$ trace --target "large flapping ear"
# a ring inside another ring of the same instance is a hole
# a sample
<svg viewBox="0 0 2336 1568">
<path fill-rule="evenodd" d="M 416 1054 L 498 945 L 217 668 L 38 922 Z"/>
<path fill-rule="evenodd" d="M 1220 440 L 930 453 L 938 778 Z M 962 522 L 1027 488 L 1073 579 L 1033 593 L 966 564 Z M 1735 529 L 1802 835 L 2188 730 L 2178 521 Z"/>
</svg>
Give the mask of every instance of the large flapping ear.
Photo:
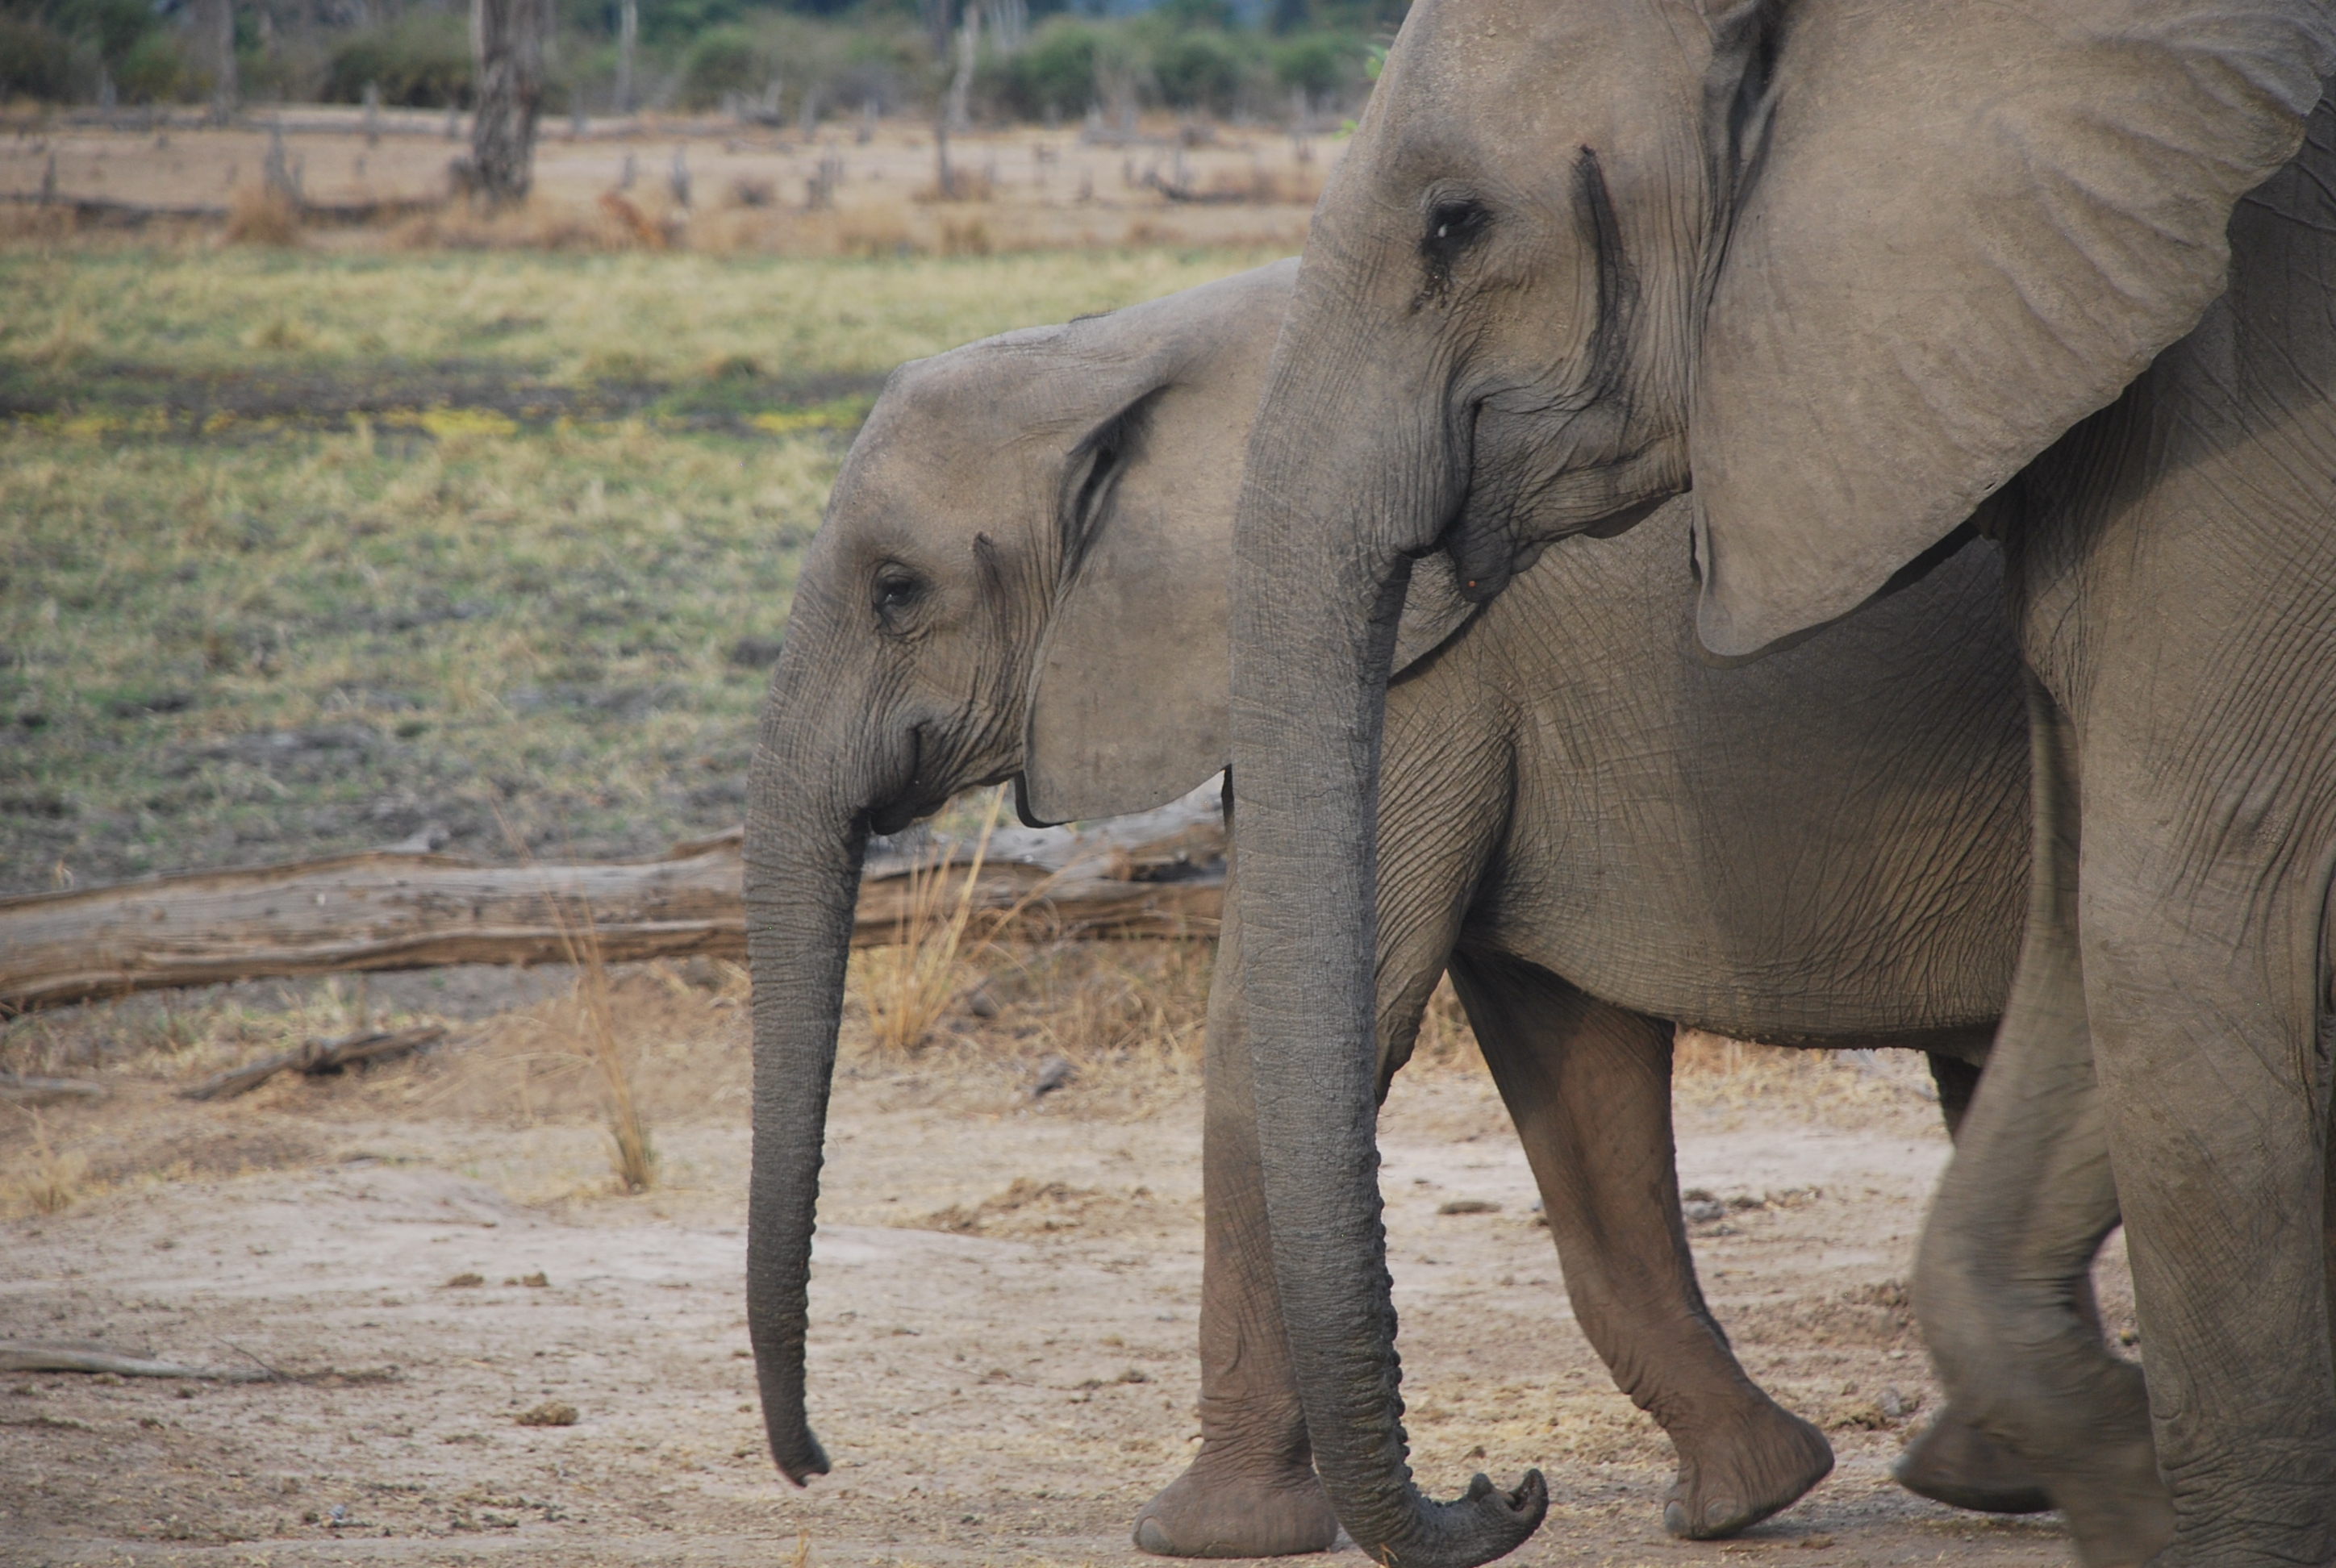
<svg viewBox="0 0 2336 1568">
<path fill-rule="evenodd" d="M 1765 103 L 1701 337 L 1690 428 L 1702 641 L 1716 654 L 1744 654 L 1856 608 L 2073 424 L 2105 404 L 2195 322 L 2224 286 L 2227 220 L 2236 201 L 2291 157 L 2336 58 L 2336 26 L 2321 0 L 2060 0 L 2033 5 L 1961 0 L 1878 6 L 1863 0 L 1786 0 L 1758 57 L 1774 60 Z"/>
<path fill-rule="evenodd" d="M 1124 356 L 1134 344 L 1163 366 L 1153 385 L 1089 435 L 1069 473 L 1063 502 L 1067 562 L 1034 665 L 1018 805 L 1027 822 L 1044 823 L 1144 811 L 1180 797 L 1224 765 L 1228 752 L 1229 589 L 1232 527 L 1248 437 L 1296 268 L 1287 261 L 1083 324 L 1095 350 Z"/>
</svg>

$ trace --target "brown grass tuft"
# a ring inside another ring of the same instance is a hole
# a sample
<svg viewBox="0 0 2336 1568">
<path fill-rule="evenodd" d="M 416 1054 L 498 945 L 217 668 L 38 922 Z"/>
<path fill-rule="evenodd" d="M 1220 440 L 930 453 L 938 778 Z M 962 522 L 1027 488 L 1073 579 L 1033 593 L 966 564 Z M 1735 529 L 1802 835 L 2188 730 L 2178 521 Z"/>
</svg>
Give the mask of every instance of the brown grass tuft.
<svg viewBox="0 0 2336 1568">
<path fill-rule="evenodd" d="M 611 190 L 601 193 L 598 206 L 636 243 L 653 251 L 668 248 L 672 238 L 664 227 L 652 222 L 638 206 L 620 192 Z"/>
<path fill-rule="evenodd" d="M 873 1041 L 881 1049 L 901 1054 L 923 1044 L 961 989 L 959 958 L 972 915 L 975 886 L 1004 803 L 1003 786 L 993 792 L 980 826 L 973 857 L 961 877 L 952 877 L 940 852 L 932 863 L 911 868 L 908 907 L 896 929 L 893 945 L 866 951 L 856 973 Z"/>
<path fill-rule="evenodd" d="M 572 915 L 555 894 L 546 896 L 566 959 L 579 972 L 568 1005 L 564 1033 L 569 1048 L 590 1063 L 601 1085 L 603 1117 L 611 1141 L 611 1164 L 621 1192 L 636 1194 L 648 1191 L 656 1181 L 656 1154 L 639 1111 L 633 1081 L 631 1055 L 618 1034 L 611 981 L 589 903 L 578 899 Z M 524 840 L 505 823 L 505 835 L 530 862 Z"/>
<path fill-rule="evenodd" d="M 284 248 L 300 245 L 303 237 L 299 211 L 287 194 L 274 186 L 240 186 L 232 196 L 223 234 L 226 243 Z"/>
<path fill-rule="evenodd" d="M 939 180 L 916 190 L 912 199 L 922 203 L 982 203 L 990 201 L 997 195 L 995 181 L 986 170 L 953 168 L 947 190 L 943 190 Z"/>
<path fill-rule="evenodd" d="M 962 223 L 944 220 L 941 227 L 939 248 L 940 254 L 947 257 L 986 256 L 992 255 L 997 248 L 989 227 L 978 218 Z"/>
<path fill-rule="evenodd" d="M 50 1144 L 45 1122 L 37 1111 L 32 1111 L 33 1148 L 0 1188 L 0 1213 L 55 1214 L 90 1193 L 87 1160 L 77 1153 L 58 1153 Z"/>
</svg>

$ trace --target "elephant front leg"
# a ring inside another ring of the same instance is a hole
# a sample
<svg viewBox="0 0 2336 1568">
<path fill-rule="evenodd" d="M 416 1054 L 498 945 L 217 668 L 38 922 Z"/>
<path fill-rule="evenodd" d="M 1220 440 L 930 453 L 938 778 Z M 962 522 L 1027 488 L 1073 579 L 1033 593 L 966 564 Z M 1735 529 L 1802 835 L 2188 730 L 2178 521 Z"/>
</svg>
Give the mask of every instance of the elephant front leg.
<svg viewBox="0 0 2336 1568">
<path fill-rule="evenodd" d="M 1669 1108 L 1673 1027 L 1592 999 L 1535 966 L 1473 955 L 1453 962 L 1453 979 L 1531 1163 L 1558 1250 L 1574 1317 L 1625 1393 L 1661 1424 L 1679 1453 L 1679 1475 L 1663 1513 L 1673 1534 L 1701 1540 L 1731 1534 L 1792 1505 L 1833 1469 L 1831 1448 L 1817 1427 L 1783 1409 L 1742 1370 L 1700 1296 L 1679 1206 Z"/>
<path fill-rule="evenodd" d="M 1276 1289 L 1259 1155 L 1251 1052 L 1241 1025 L 1240 946 L 1234 900 L 1230 889 L 1208 1022 L 1203 1154 L 1205 1231 L 1200 1331 L 1202 1447 L 1188 1468 L 1138 1513 L 1134 1544 L 1148 1553 L 1181 1557 L 1251 1558 L 1326 1551 L 1337 1541 L 1339 1526 L 1316 1474 Z"/>
</svg>

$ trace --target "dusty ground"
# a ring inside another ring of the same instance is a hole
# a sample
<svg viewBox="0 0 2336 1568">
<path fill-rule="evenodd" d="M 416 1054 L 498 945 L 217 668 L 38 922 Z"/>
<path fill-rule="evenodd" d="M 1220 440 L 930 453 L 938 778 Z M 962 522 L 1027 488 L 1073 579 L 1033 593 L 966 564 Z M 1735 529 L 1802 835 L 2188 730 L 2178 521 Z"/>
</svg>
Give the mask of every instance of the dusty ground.
<svg viewBox="0 0 2336 1568">
<path fill-rule="evenodd" d="M 0 1177 L 19 1217 L 0 1223 L 0 1339 L 84 1339 L 207 1365 L 274 1368 L 284 1381 L 202 1384 L 51 1374 L 0 1375 L 0 1561 L 15 1563 L 600 1563 L 1131 1564 L 1130 1518 L 1192 1452 L 1200 1222 L 1197 1075 L 1186 1031 L 1206 961 L 1138 945 L 992 969 L 993 1021 L 960 1015 L 942 1041 L 910 1057 L 848 1043 L 835 1107 L 813 1297 L 813 1412 L 837 1471 L 802 1493 L 776 1478 L 762 1451 L 743 1329 L 744 977 L 717 967 L 634 972 L 616 993 L 663 1181 L 645 1196 L 612 1196 L 596 1093 L 555 977 L 437 976 L 137 1002 L 19 1025 L 0 1044 L 12 1066 L 94 1075 L 112 1091 L 102 1106 L 52 1109 L 0 1136 Z M 1480 1466 L 1506 1482 L 1539 1464 L 1558 1502 L 1523 1563 L 1708 1563 L 1780 1553 L 1793 1563 L 2054 1564 L 2068 1556 L 2057 1524 L 1961 1516 L 1897 1491 L 1885 1467 L 1938 1399 L 1897 1289 L 1945 1143 L 1913 1060 L 1852 1065 L 1696 1042 L 1681 1055 L 1679 1155 L 1684 1181 L 1721 1207 L 1693 1228 L 1706 1289 L 1756 1377 L 1832 1432 L 1840 1467 L 1806 1502 L 1733 1544 L 1680 1544 L 1659 1528 L 1669 1445 L 1613 1388 L 1573 1327 L 1524 1165 L 1483 1071 L 1444 1026 L 1397 1085 L 1383 1122 L 1389 1219 L 1417 1466 L 1447 1495 Z M 177 1101 L 173 1087 L 296 1034 L 427 1008 L 462 1023 L 446 1051 L 358 1077 L 283 1081 L 225 1105 Z M 1068 1087 L 1034 1101 L 1037 1063 L 1061 1048 L 1080 1069 Z M 2129 1290 L 2115 1260 L 2103 1277 L 2111 1326 L 2130 1326 Z M 526 1427 L 518 1415 L 549 1400 L 576 1407 L 573 1427 Z"/>
</svg>

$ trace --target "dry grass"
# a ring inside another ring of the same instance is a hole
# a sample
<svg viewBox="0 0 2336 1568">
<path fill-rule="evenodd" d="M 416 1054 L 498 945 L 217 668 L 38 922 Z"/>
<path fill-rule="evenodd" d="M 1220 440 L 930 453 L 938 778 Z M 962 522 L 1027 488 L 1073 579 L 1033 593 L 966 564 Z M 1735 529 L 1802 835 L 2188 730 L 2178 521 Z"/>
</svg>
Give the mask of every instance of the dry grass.
<svg viewBox="0 0 2336 1568">
<path fill-rule="evenodd" d="M 1912 1050 L 1852 1051 L 1771 1047 L 1743 1042 L 1694 1029 L 1680 1030 L 1674 1054 L 1674 1099 L 1681 1106 L 1725 1112 L 1744 1110 L 1761 1104 L 1785 1104 L 1820 1111 L 1859 1124 L 1877 1111 L 1914 1112 L 1918 1120 L 1935 1116 L 1936 1094 L 1923 1056 Z"/>
<path fill-rule="evenodd" d="M 88 1160 L 79 1152 L 60 1153 L 52 1147 L 45 1118 L 36 1110 L 26 1113 L 31 1122 L 31 1147 L 0 1179 L 0 1214 L 55 1214 L 90 1194 Z"/>
<path fill-rule="evenodd" d="M 656 1155 L 639 1110 L 634 1084 L 632 1055 L 620 1037 L 610 979 L 588 906 L 580 905 L 580 932 L 567 919 L 560 921 L 563 944 L 579 972 L 569 1001 L 568 1037 L 571 1047 L 590 1062 L 603 1096 L 601 1110 L 611 1143 L 611 1164 L 621 1192 L 642 1193 L 656 1183 Z"/>
<path fill-rule="evenodd" d="M 302 166 L 304 197 L 326 205 L 444 203 L 417 218 L 299 229 L 287 207 L 265 202 L 263 171 L 274 151 L 264 131 L 180 129 L 165 140 L 89 125 L 0 142 L 0 191 L 27 195 L 40 189 L 54 154 L 61 195 L 169 207 L 230 207 L 229 232 L 265 248 L 294 243 L 341 254 L 404 249 L 690 250 L 807 258 L 946 254 L 978 203 L 988 241 L 998 253 L 1264 243 L 1292 251 L 1302 243 L 1312 206 L 1340 142 L 1332 138 L 1318 160 L 1312 144 L 1230 128 L 1196 144 L 1172 146 L 1177 128 L 1158 122 L 1146 144 L 1114 148 L 1032 128 L 951 139 L 949 190 L 944 193 L 928 127 L 888 124 L 864 141 L 677 126 L 580 141 L 549 134 L 538 144 L 534 192 L 527 201 L 492 214 L 447 199 L 449 145 L 433 138 L 394 137 L 370 146 L 361 137 L 293 131 L 279 154 Z M 135 231 L 93 226 L 77 233 L 73 207 L 11 203 L 0 209 L 0 244 L 11 239 L 103 251 L 152 243 L 210 245 L 221 236 L 218 221 L 152 220 Z M 689 172 L 693 206 L 667 172 L 678 150 Z"/>
<path fill-rule="evenodd" d="M 283 248 L 297 246 L 303 239 L 299 212 L 288 196 L 274 186 L 239 186 L 230 201 L 222 237 L 228 244 Z"/>
<path fill-rule="evenodd" d="M 962 984 L 959 959 L 973 912 L 973 891 L 1005 799 L 1003 786 L 992 792 L 970 862 L 960 874 L 947 867 L 945 849 L 910 869 L 908 905 L 896 928 L 893 944 L 870 950 L 855 968 L 860 999 L 873 1043 L 881 1050 L 904 1053 L 922 1045 L 958 994 Z"/>
</svg>

